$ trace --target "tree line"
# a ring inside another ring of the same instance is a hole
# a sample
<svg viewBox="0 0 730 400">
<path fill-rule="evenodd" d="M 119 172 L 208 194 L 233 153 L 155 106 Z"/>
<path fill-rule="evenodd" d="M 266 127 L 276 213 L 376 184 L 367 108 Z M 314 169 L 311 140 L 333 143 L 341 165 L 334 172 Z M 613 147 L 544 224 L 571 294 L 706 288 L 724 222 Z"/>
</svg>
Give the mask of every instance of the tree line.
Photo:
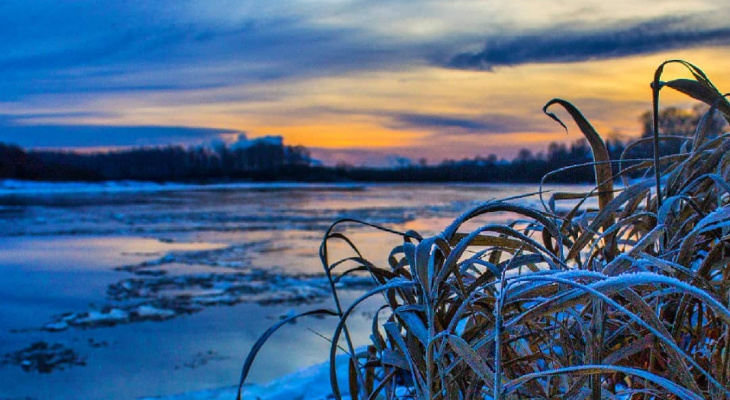
<svg viewBox="0 0 730 400">
<path fill-rule="evenodd" d="M 307 149 L 301 146 L 286 146 L 282 144 L 253 140 L 250 145 L 243 147 L 234 147 L 221 144 L 212 148 L 202 146 L 186 148 L 181 146 L 147 147 L 119 151 L 84 153 L 68 151 L 26 151 L 14 145 L 0 143 L 0 179 L 97 181 L 106 180 L 183 181 L 200 181 L 230 179 L 246 179 L 290 167 L 307 166 L 311 164 L 311 158 Z"/>
<path fill-rule="evenodd" d="M 250 180 L 270 181 L 279 180 L 332 182 L 337 181 L 402 182 L 537 182 L 549 172 L 574 165 L 590 163 L 592 159 L 591 148 L 583 138 L 570 144 L 551 143 L 545 151 L 535 154 L 528 149 L 523 149 L 510 161 L 502 159 L 493 154 L 460 160 L 445 160 L 439 164 L 401 162 L 397 168 L 370 168 L 341 165 L 334 167 L 319 166 L 314 164 L 308 149 L 301 146 L 286 146 L 281 141 L 251 140 L 244 146 L 228 146 L 222 143 L 212 147 L 203 146 L 187 148 L 177 146 L 138 148 L 121 151 L 86 153 L 62 151 L 27 151 L 17 146 L 0 143 L 0 179 L 97 181 L 104 180 L 189 181 Z M 668 140 L 662 140 L 660 149 L 663 154 L 677 153 L 682 150 L 679 138 L 691 136 L 704 112 L 701 108 L 690 109 L 666 108 L 660 114 L 660 130 Z M 623 154 L 625 158 L 644 158 L 653 151 L 651 141 L 630 148 L 624 155 L 629 141 L 618 137 L 607 139 L 606 144 L 612 160 L 618 160 Z M 554 176 L 550 181 L 569 183 L 590 182 L 594 179 L 592 166 L 572 168 Z M 649 138 L 652 133 L 652 115 L 647 112 L 640 117 L 642 138 Z M 713 135 L 721 133 L 726 124 L 721 118 L 709 119 L 708 134 Z"/>
</svg>

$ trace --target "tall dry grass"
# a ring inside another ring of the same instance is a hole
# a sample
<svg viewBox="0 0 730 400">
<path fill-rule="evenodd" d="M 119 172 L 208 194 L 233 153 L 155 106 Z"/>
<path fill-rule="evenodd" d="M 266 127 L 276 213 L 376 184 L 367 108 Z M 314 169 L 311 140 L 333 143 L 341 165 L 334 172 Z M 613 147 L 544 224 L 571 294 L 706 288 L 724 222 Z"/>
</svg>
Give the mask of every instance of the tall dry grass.
<svg viewBox="0 0 730 400">
<path fill-rule="evenodd" d="M 730 246 L 730 161 L 730 136 L 708 137 L 704 122 L 718 111 L 730 122 L 730 104 L 699 68 L 682 60 L 671 60 L 658 67 L 652 84 L 654 115 L 657 119 L 660 91 L 669 87 L 711 106 L 693 136 L 685 139 L 681 154 L 630 160 L 610 160 L 602 138 L 577 108 L 565 100 L 553 99 L 545 107 L 546 114 L 563 124 L 549 109 L 562 106 L 578 126 L 593 148 L 596 183 L 591 193 L 542 193 L 544 209 L 534 209 L 504 201 L 490 201 L 464 213 L 435 237 L 423 237 L 415 232 L 382 231 L 402 236 L 403 244 L 390 251 L 388 265 L 377 265 L 365 259 L 340 227 L 357 221 L 336 221 L 327 232 L 319 253 L 331 284 L 335 309 L 309 312 L 333 314 L 339 319 L 330 350 L 332 391 L 337 400 L 346 392 L 354 399 L 730 399 Z M 376 295 L 384 303 L 373 319 L 371 342 L 365 351 L 357 353 L 346 324 L 360 303 Z M 335 288 L 339 277 L 358 271 L 367 271 L 378 285 L 345 308 Z M 465 233 L 461 226 L 477 223 L 487 215 L 501 211 L 519 215 L 518 221 L 505 225 L 484 223 L 477 229 Z M 339 351 L 350 353 L 349 389 L 339 387 L 334 360 Z M 281 321 L 262 337 L 246 359 L 241 380 L 242 386 L 257 352 L 270 335 L 288 321 Z M 688 70 L 691 78 L 661 81 L 664 68 L 674 63 Z M 332 242 L 343 242 L 352 249 L 352 255 L 343 259 L 330 259 Z M 653 141 L 655 152 L 662 137 L 655 119 Z M 584 200 L 597 195 L 599 208 L 591 211 Z M 577 202 L 568 212 L 558 212 L 560 203 Z M 622 189 L 613 189 L 614 180 L 623 182 Z M 616 176 L 610 167 L 619 164 Z"/>
</svg>

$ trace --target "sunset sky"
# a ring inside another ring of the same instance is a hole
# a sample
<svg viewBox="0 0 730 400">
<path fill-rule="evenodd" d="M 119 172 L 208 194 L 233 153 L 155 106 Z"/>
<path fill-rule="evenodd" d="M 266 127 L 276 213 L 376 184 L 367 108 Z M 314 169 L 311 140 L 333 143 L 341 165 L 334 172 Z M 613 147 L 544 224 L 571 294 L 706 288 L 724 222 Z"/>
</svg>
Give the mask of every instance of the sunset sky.
<svg viewBox="0 0 730 400">
<path fill-rule="evenodd" d="M 574 102 L 603 134 L 638 135 L 638 116 L 650 108 L 649 82 L 660 61 L 680 57 L 701 66 L 721 90 L 730 90 L 730 1 L 588 1 L 578 0 L 460 1 L 402 0 L 380 1 L 279 0 L 275 1 L 90 1 L 24 0 L 0 2 L 0 141 L 31 147 L 106 149 L 137 145 L 202 144 L 218 137 L 281 135 L 287 144 L 308 146 L 315 157 L 329 163 L 384 165 L 395 155 L 438 161 L 494 153 L 510 159 L 522 146 L 541 151 L 552 141 L 574 141 L 580 134 L 571 124 L 569 134 L 541 113 L 542 104 L 557 96 Z M 693 102 L 667 91 L 662 104 L 690 107 Z M 679 67 L 668 68 L 668 77 L 687 76 Z"/>
</svg>

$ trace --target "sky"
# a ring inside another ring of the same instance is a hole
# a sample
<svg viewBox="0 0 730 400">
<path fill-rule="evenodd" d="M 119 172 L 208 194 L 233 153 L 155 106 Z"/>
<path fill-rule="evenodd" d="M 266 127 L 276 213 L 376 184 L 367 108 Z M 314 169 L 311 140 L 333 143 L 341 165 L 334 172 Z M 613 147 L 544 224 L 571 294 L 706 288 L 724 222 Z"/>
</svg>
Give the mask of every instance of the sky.
<svg viewBox="0 0 730 400">
<path fill-rule="evenodd" d="M 700 66 L 720 89 L 730 89 L 730 76 L 725 69 L 730 60 L 730 3 L 725 0 L 614 0 L 610 1 L 564 0 L 467 1 L 421 0 L 366 1 L 362 0 L 234 0 L 106 1 L 8 0 L 0 3 L 0 140 L 31 148 L 59 148 L 89 151 L 152 145 L 197 145 L 220 138 L 282 136 L 286 144 L 307 146 L 315 157 L 329 164 L 386 165 L 398 156 L 437 162 L 493 153 L 509 159 L 521 148 L 544 150 L 551 141 L 572 142 L 581 136 L 575 125 L 568 124 L 569 133 L 542 113 L 542 106 L 556 96 L 575 103 L 603 135 L 638 136 L 638 116 L 651 107 L 650 82 L 656 67 L 666 59 L 682 58 Z M 663 106 L 692 107 L 692 100 L 669 92 L 661 94 Z M 688 76 L 679 66 L 667 68 L 667 78 Z"/>
</svg>

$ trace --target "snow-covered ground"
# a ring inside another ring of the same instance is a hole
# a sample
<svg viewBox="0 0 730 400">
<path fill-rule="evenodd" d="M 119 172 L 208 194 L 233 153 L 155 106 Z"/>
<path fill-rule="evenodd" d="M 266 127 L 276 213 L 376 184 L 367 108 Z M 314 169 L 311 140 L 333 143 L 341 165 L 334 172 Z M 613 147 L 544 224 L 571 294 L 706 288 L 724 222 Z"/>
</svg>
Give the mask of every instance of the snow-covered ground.
<svg viewBox="0 0 730 400">
<path fill-rule="evenodd" d="M 330 373 L 329 363 L 322 363 L 301 370 L 292 374 L 281 377 L 265 385 L 245 385 L 242 394 L 242 399 L 271 400 L 288 400 L 292 399 L 309 400 L 323 400 L 331 398 Z M 237 393 L 237 386 L 224 387 L 191 392 L 168 396 L 139 398 L 139 400 L 235 400 Z M 337 359 L 337 367 L 341 390 L 345 400 L 349 399 L 348 387 L 346 379 L 347 375 L 347 355 L 340 355 Z"/>
<path fill-rule="evenodd" d="M 313 189 L 323 189 L 335 187 L 339 189 L 348 188 L 358 188 L 364 186 L 353 184 L 319 184 L 286 182 L 264 183 L 246 183 L 190 184 L 166 182 L 162 183 L 137 181 L 72 182 L 45 182 L 14 180 L 0 180 L 0 196 L 9 195 L 54 194 L 99 193 L 147 192 L 205 190 L 244 189 L 294 189 L 298 188 Z"/>
</svg>

